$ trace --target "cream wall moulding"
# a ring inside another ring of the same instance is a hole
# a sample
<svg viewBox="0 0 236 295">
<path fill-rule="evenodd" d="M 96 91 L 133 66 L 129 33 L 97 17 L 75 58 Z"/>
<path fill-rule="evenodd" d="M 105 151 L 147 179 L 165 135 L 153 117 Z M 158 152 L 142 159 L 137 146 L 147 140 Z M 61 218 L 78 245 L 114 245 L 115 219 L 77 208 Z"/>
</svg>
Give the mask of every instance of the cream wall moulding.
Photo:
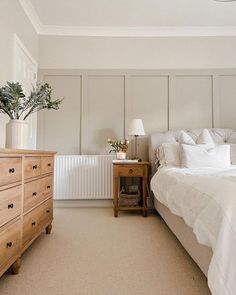
<svg viewBox="0 0 236 295">
<path fill-rule="evenodd" d="M 55 35 L 78 36 L 85 36 L 116 37 L 172 37 L 211 36 L 236 36 L 236 27 L 163 27 L 100 27 L 80 27 L 46 26 L 42 26 L 38 33 L 42 35 Z"/>
<path fill-rule="evenodd" d="M 148 26 L 123 27 L 119 26 L 66 26 L 46 25 L 42 23 L 35 9 L 29 0 L 19 0 L 21 5 L 36 31 L 39 35 L 76 36 L 84 36 L 115 37 L 171 37 L 212 36 L 236 36 L 236 26 L 158 26 L 154 27 Z"/>
</svg>

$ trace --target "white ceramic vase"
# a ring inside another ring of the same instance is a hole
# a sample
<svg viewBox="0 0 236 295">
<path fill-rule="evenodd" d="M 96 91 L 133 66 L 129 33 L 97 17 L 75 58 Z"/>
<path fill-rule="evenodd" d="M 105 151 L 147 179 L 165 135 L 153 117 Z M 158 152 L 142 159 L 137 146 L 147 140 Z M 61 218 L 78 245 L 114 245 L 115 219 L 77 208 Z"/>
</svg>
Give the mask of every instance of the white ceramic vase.
<svg viewBox="0 0 236 295">
<path fill-rule="evenodd" d="M 120 151 L 116 153 L 116 156 L 117 160 L 125 160 L 126 158 L 126 153 L 121 151 Z"/>
<path fill-rule="evenodd" d="M 17 149 L 28 149 L 29 140 L 28 133 L 28 123 L 24 120 L 10 120 L 6 125 L 6 148 Z"/>
</svg>

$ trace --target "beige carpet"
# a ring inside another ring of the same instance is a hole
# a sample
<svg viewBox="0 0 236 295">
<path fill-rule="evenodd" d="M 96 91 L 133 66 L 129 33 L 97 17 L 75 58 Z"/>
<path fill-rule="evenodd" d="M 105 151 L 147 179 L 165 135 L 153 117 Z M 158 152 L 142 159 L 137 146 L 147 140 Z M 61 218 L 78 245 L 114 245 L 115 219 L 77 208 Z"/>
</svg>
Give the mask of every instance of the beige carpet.
<svg viewBox="0 0 236 295">
<path fill-rule="evenodd" d="M 154 295 L 199 295 L 210 294 L 207 284 L 207 280 L 176 239 L 159 216 L 151 213 L 148 218 L 143 218 L 139 213 L 121 213 L 119 218 L 115 219 L 111 208 L 57 208 L 55 214 L 53 233 L 49 236 L 42 234 L 23 256 L 21 269 L 19 275 L 13 276 L 7 273 L 0 280 L 0 295 L 7 295 L 119 295 L 137 295 L 141 294 Z"/>
</svg>

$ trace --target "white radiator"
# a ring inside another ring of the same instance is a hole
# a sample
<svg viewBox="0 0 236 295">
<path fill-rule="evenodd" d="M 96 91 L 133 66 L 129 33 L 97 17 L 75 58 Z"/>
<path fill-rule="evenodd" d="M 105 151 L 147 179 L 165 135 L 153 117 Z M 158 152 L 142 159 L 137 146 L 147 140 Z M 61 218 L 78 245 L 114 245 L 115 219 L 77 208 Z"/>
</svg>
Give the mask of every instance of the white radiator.
<svg viewBox="0 0 236 295">
<path fill-rule="evenodd" d="M 55 157 L 55 169 L 54 192 L 54 197 L 56 200 L 73 199 L 109 199 L 113 198 L 113 184 L 112 177 L 113 179 L 112 162 L 115 156 L 105 155 L 59 155 Z"/>
</svg>

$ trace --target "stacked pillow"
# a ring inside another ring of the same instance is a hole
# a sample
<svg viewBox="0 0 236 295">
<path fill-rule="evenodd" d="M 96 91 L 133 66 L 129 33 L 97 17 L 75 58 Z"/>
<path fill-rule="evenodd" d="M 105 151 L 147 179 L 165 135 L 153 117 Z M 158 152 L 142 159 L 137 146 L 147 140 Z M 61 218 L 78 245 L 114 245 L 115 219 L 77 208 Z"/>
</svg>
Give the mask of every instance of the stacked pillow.
<svg viewBox="0 0 236 295">
<path fill-rule="evenodd" d="M 180 132 L 179 137 L 179 143 L 166 143 L 162 144 L 159 148 L 157 152 L 157 156 L 159 160 L 160 165 L 165 166 L 173 166 L 191 168 L 207 167 L 222 168 L 226 168 L 231 165 L 230 154 L 230 145 L 215 145 L 215 144 L 208 130 L 204 129 L 197 138 L 195 142 L 190 135 L 183 131 Z"/>
</svg>

